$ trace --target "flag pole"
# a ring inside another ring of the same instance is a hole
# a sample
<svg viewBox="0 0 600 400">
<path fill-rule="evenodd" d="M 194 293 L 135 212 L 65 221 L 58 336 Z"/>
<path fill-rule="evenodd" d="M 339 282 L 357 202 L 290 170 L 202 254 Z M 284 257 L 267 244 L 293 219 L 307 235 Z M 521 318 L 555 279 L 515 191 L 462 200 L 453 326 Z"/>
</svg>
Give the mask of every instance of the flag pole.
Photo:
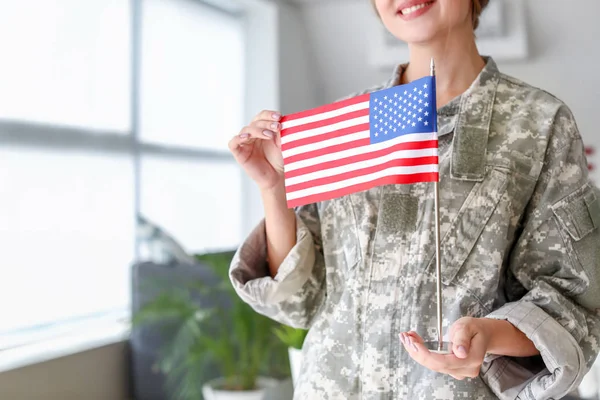
<svg viewBox="0 0 600 400">
<path fill-rule="evenodd" d="M 436 247 L 436 270 L 437 292 L 437 320 L 438 342 L 438 350 L 443 350 L 442 315 L 442 285 L 441 278 L 440 229 L 439 192 L 439 176 L 438 179 L 434 184 L 435 188 L 435 218 L 436 216 L 435 225 Z M 432 77 L 435 77 L 435 63 L 432 57 L 430 65 L 430 73 Z M 436 134 L 437 136 L 437 121 L 434 121 Z M 434 105 L 437 110 L 437 99 L 434 99 L 435 103 Z"/>
<path fill-rule="evenodd" d="M 443 342 L 442 295 L 441 259 L 440 232 L 440 217 L 439 202 L 440 198 L 439 189 L 439 176 L 438 180 L 434 182 L 434 186 L 435 230 L 436 254 L 436 261 L 437 309 L 437 341 L 433 342 L 426 342 L 426 346 L 433 352 L 444 354 L 449 354 L 451 351 L 451 344 Z M 430 65 L 430 75 L 435 78 L 435 63 L 432 57 Z M 434 95 L 432 100 L 434 101 L 434 109 L 437 111 L 437 103 L 435 85 L 434 81 Z M 434 120 L 434 125 L 436 134 L 437 136 L 437 112 Z"/>
</svg>

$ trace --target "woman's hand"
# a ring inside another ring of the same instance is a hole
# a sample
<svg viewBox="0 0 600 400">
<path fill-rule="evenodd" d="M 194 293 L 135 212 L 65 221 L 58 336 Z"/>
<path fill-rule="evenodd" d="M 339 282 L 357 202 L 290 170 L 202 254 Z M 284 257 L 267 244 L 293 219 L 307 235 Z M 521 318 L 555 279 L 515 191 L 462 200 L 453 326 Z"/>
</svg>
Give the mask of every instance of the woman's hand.
<svg viewBox="0 0 600 400">
<path fill-rule="evenodd" d="M 401 333 L 400 338 L 406 349 L 414 360 L 423 366 L 434 371 L 450 375 L 456 379 L 461 380 L 478 376 L 491 339 L 485 324 L 482 319 L 470 318 L 462 318 L 452 325 L 449 332 L 449 338 L 452 343 L 453 354 L 444 355 L 431 352 L 423 345 L 423 340 L 416 332 Z"/>
<path fill-rule="evenodd" d="M 229 141 L 229 148 L 236 160 L 250 177 L 256 182 L 261 191 L 271 190 L 279 185 L 283 185 L 283 161 L 280 134 L 281 125 L 279 121 L 282 115 L 278 112 L 265 110 L 258 114 L 249 125 L 245 127 L 234 137 Z"/>
<path fill-rule="evenodd" d="M 528 357 L 540 354 L 533 342 L 508 321 L 485 318 L 476 318 L 466 317 L 458 320 L 450 327 L 449 338 L 452 343 L 452 354 L 444 355 L 430 352 L 423 344 L 423 339 L 415 332 L 400 333 L 400 338 L 405 348 L 416 362 L 429 369 L 449 375 L 459 380 L 478 377 L 486 353 L 516 357 Z"/>
</svg>

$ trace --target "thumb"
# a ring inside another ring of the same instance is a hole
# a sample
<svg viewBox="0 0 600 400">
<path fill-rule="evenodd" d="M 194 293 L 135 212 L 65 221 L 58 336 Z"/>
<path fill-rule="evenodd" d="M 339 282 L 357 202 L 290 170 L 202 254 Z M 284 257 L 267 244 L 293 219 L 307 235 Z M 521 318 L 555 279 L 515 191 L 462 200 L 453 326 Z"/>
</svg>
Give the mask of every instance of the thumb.
<svg viewBox="0 0 600 400">
<path fill-rule="evenodd" d="M 455 356 L 461 359 L 467 358 L 468 356 L 471 344 L 471 340 L 473 336 L 473 333 L 468 324 L 461 324 L 455 327 L 452 337 L 450 339 L 452 343 L 452 349 Z"/>
</svg>

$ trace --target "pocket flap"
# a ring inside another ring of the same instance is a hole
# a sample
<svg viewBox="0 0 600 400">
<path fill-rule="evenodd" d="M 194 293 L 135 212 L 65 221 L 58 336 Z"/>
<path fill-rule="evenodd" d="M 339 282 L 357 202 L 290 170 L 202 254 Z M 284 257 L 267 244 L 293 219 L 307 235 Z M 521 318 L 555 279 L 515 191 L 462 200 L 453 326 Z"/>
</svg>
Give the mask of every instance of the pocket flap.
<svg viewBox="0 0 600 400">
<path fill-rule="evenodd" d="M 588 184 L 554 205 L 553 212 L 560 223 L 573 239 L 573 240 L 578 241 L 582 239 L 600 225 L 600 201 L 597 194 L 592 186 Z"/>
</svg>

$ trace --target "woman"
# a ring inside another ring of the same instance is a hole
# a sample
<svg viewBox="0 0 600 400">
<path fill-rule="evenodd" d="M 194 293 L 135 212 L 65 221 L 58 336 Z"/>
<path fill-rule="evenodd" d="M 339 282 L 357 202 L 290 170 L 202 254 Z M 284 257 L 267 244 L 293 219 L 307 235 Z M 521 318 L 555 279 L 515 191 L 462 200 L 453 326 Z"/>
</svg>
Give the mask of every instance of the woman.
<svg viewBox="0 0 600 400">
<path fill-rule="evenodd" d="M 444 325 L 452 345 L 452 355 L 431 354 L 421 342 L 436 339 L 434 202 L 432 184 L 390 185 L 292 210 L 286 208 L 279 130 L 280 114 L 264 110 L 229 143 L 236 160 L 260 188 L 266 217 L 239 249 L 229 273 L 239 295 L 261 313 L 292 326 L 310 328 L 303 351 L 305 359 L 294 396 L 299 399 L 558 399 L 576 388 L 598 353 L 599 327 L 600 193 L 589 183 L 582 141 L 570 109 L 550 94 L 500 73 L 492 59 L 479 56 L 473 35 L 486 0 L 374 0 L 377 14 L 390 32 L 410 45 L 410 63 L 398 67 L 390 81 L 379 89 L 413 81 L 429 74 L 430 58 L 436 59 L 440 174 Z"/>
</svg>

